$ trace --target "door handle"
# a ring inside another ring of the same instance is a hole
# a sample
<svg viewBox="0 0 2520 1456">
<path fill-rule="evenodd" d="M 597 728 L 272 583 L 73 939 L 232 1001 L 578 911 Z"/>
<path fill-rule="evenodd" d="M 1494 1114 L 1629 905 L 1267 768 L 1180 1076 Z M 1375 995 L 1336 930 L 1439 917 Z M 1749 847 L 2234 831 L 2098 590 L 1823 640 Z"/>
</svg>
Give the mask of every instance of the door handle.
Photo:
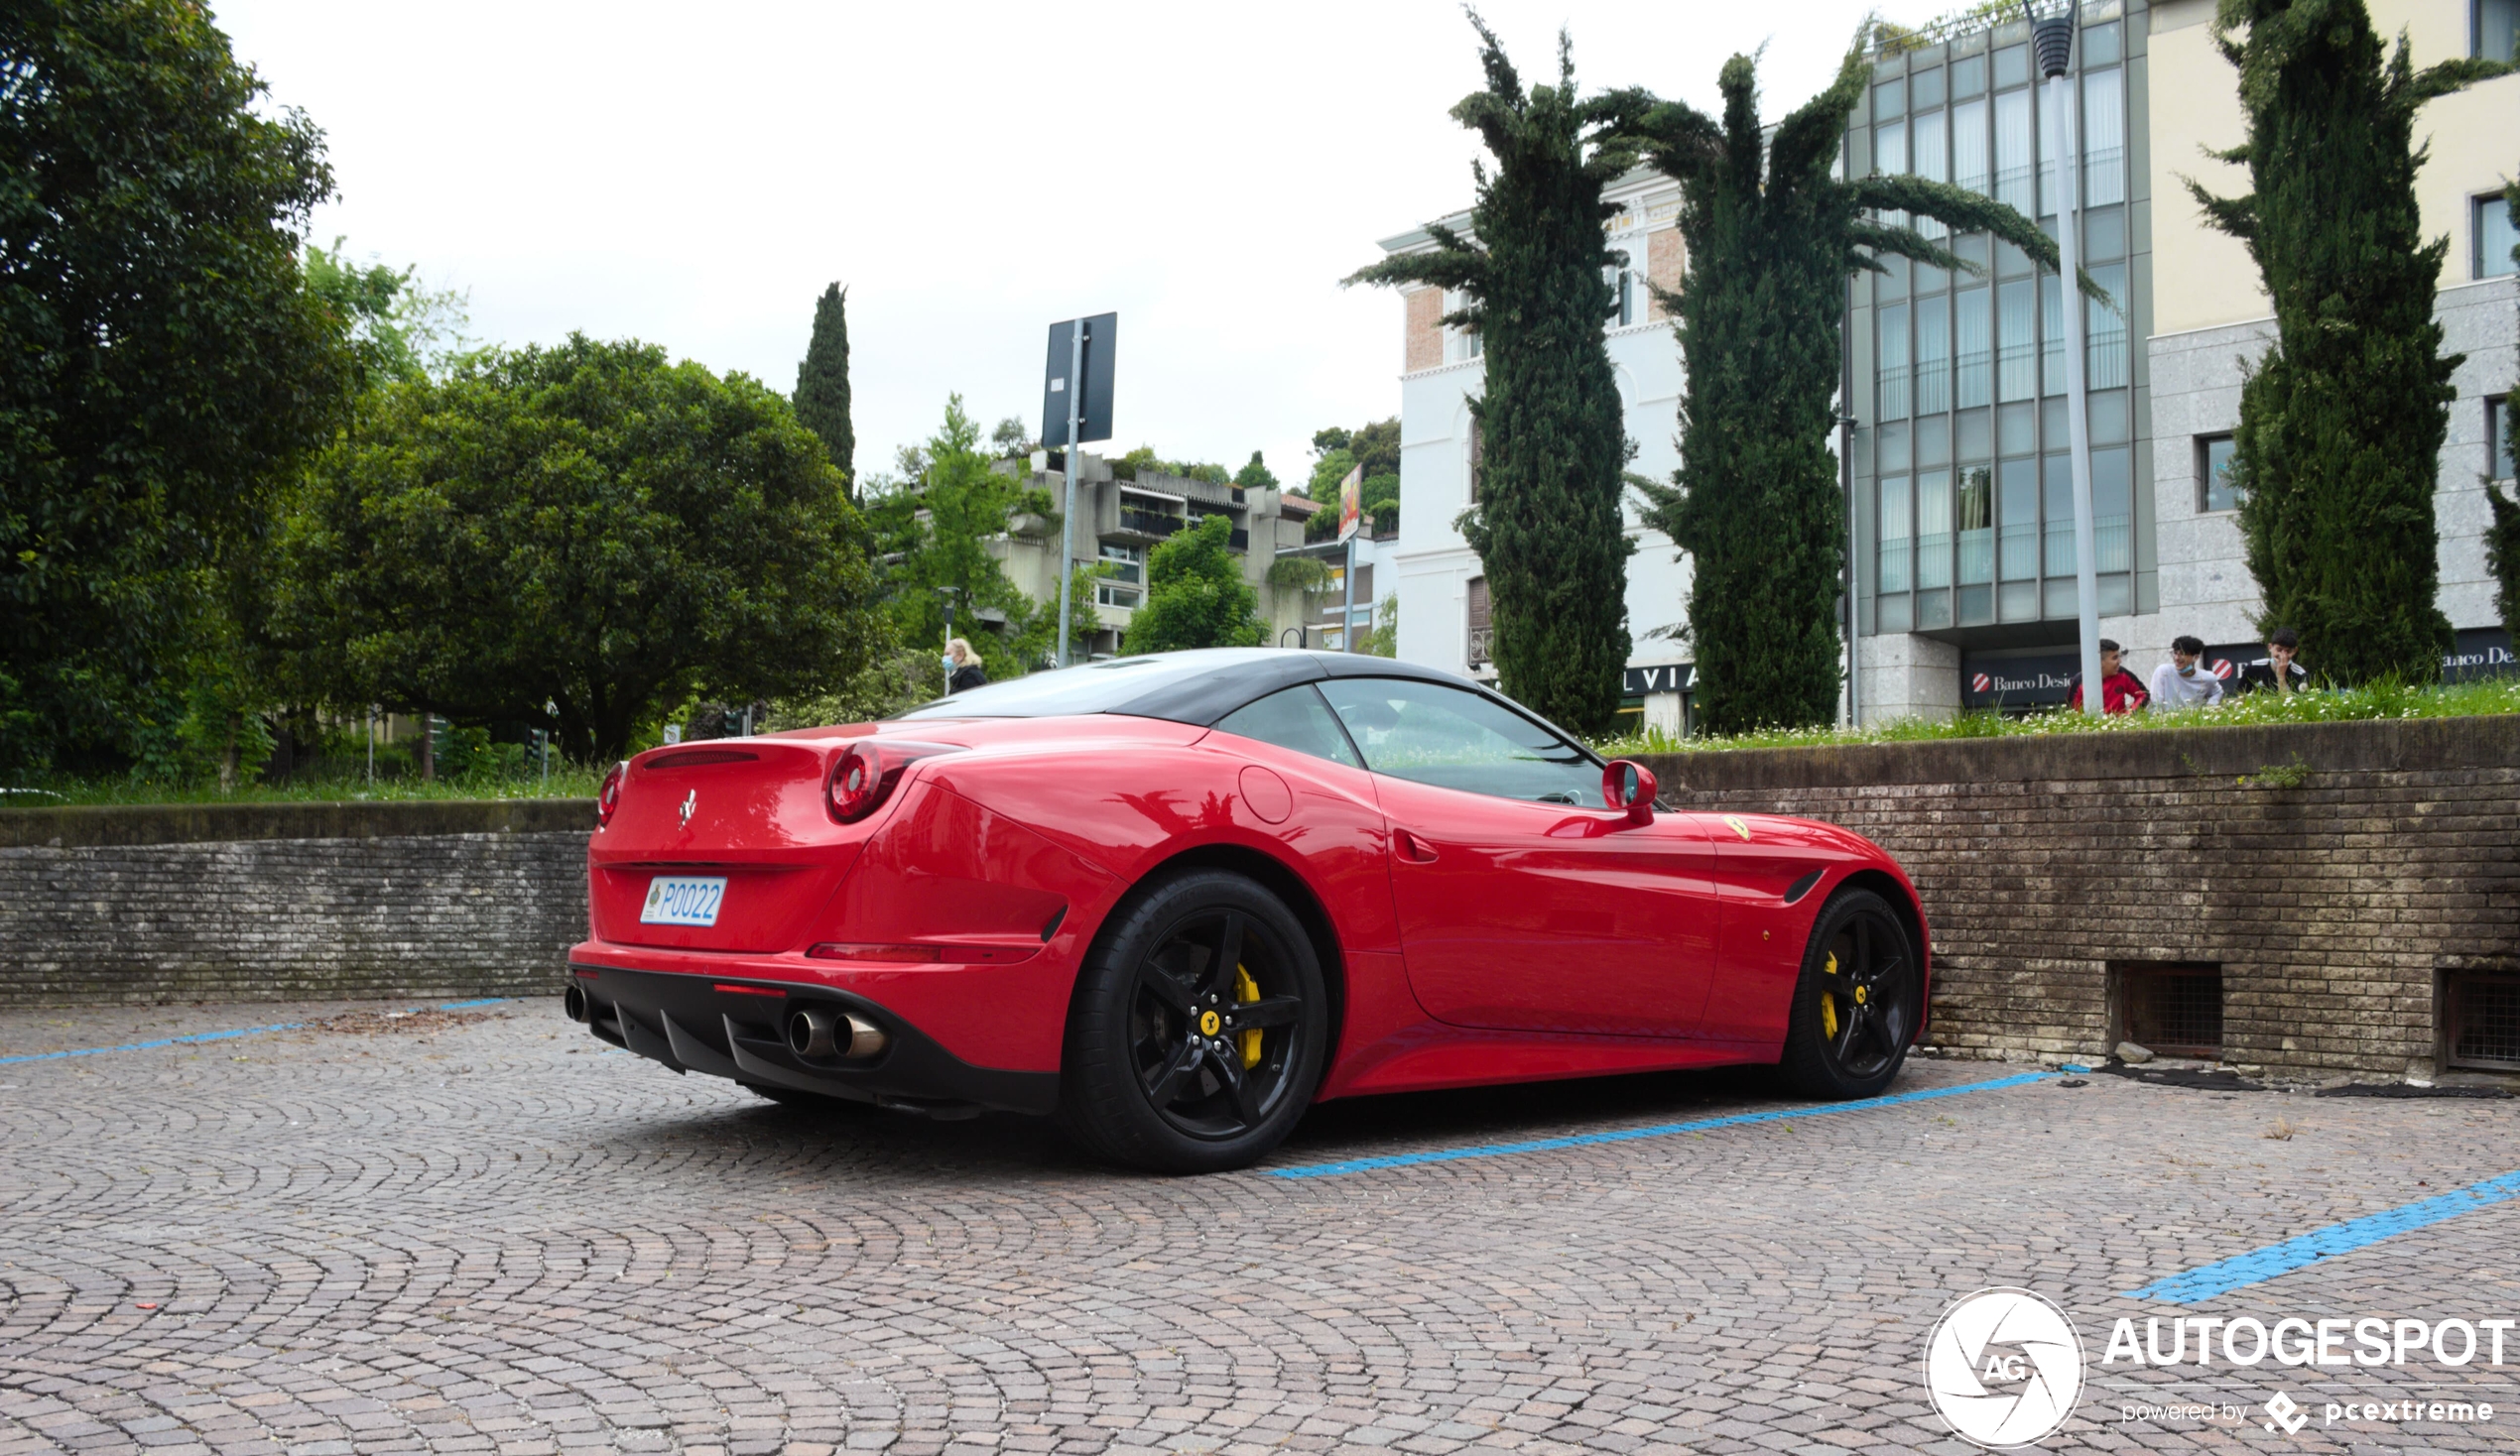
<svg viewBox="0 0 2520 1456">
<path fill-rule="evenodd" d="M 1409 863 L 1422 864 L 1435 863 L 1439 857 L 1435 848 L 1424 840 L 1404 829 L 1394 830 L 1395 851 L 1399 858 Z"/>
</svg>

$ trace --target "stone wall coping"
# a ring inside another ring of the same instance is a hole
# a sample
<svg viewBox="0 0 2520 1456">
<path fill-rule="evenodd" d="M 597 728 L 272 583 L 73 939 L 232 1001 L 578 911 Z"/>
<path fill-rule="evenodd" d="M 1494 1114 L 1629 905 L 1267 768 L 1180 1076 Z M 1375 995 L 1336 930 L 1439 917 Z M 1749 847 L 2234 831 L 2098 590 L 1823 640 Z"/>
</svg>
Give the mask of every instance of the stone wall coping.
<svg viewBox="0 0 2520 1456">
<path fill-rule="evenodd" d="M 590 832 L 594 824 L 592 798 L 515 798 L 478 800 L 431 799 L 81 805 L 0 809 L 0 848 L 126 846 L 194 842 L 445 836 L 494 833 Z"/>
<path fill-rule="evenodd" d="M 1838 746 L 1799 747 L 1639 755 L 1667 793 L 1736 789 L 1803 789 L 1917 785 L 2232 778 L 2298 763 L 2313 772 L 2402 772 L 2520 768 L 2520 715 L 2469 716 L 2054 734 Z"/>
</svg>

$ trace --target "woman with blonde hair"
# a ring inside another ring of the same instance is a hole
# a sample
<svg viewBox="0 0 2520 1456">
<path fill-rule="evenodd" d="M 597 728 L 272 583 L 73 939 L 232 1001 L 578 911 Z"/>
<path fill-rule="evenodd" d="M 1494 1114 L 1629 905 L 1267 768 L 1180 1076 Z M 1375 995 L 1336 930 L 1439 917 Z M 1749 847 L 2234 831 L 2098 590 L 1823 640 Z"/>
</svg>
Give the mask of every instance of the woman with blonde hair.
<svg viewBox="0 0 2520 1456">
<path fill-rule="evenodd" d="M 987 679 L 981 661 L 964 638 L 956 637 L 948 642 L 944 664 L 948 675 L 946 692 L 952 694 L 985 684 Z"/>
</svg>

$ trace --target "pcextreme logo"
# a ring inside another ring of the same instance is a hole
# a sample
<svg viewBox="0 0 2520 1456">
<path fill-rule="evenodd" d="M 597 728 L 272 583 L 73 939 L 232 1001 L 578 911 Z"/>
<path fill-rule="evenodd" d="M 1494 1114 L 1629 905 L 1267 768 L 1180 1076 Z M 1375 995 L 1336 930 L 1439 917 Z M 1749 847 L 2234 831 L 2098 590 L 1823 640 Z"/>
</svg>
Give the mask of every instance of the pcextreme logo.
<svg viewBox="0 0 2520 1456">
<path fill-rule="evenodd" d="M 2017 1287 L 1993 1287 L 1965 1295 L 1947 1309 L 1928 1338 L 1923 1371 L 1931 1401 L 1955 1434 L 1982 1447 L 2005 1449 L 2031 1445 L 2056 1431 L 2076 1406 L 2083 1384 L 2084 1358 L 2078 1330 L 2060 1307 L 2037 1293 Z"/>
</svg>

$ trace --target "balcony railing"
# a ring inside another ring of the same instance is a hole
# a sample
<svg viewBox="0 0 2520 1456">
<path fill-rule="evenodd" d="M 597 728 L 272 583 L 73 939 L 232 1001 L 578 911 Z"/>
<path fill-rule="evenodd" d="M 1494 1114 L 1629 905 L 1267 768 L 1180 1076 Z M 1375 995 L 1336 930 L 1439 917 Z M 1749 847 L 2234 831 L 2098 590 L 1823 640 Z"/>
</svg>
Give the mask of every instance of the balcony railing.
<svg viewBox="0 0 2520 1456">
<path fill-rule="evenodd" d="M 1468 628 L 1467 659 L 1472 667 L 1486 666 L 1491 660 L 1492 625 L 1476 625 Z"/>
<path fill-rule="evenodd" d="M 1182 518 L 1159 512 L 1126 507 L 1122 507 L 1119 512 L 1121 529 L 1139 534 L 1160 537 L 1168 537 L 1184 529 L 1186 523 Z"/>
</svg>

